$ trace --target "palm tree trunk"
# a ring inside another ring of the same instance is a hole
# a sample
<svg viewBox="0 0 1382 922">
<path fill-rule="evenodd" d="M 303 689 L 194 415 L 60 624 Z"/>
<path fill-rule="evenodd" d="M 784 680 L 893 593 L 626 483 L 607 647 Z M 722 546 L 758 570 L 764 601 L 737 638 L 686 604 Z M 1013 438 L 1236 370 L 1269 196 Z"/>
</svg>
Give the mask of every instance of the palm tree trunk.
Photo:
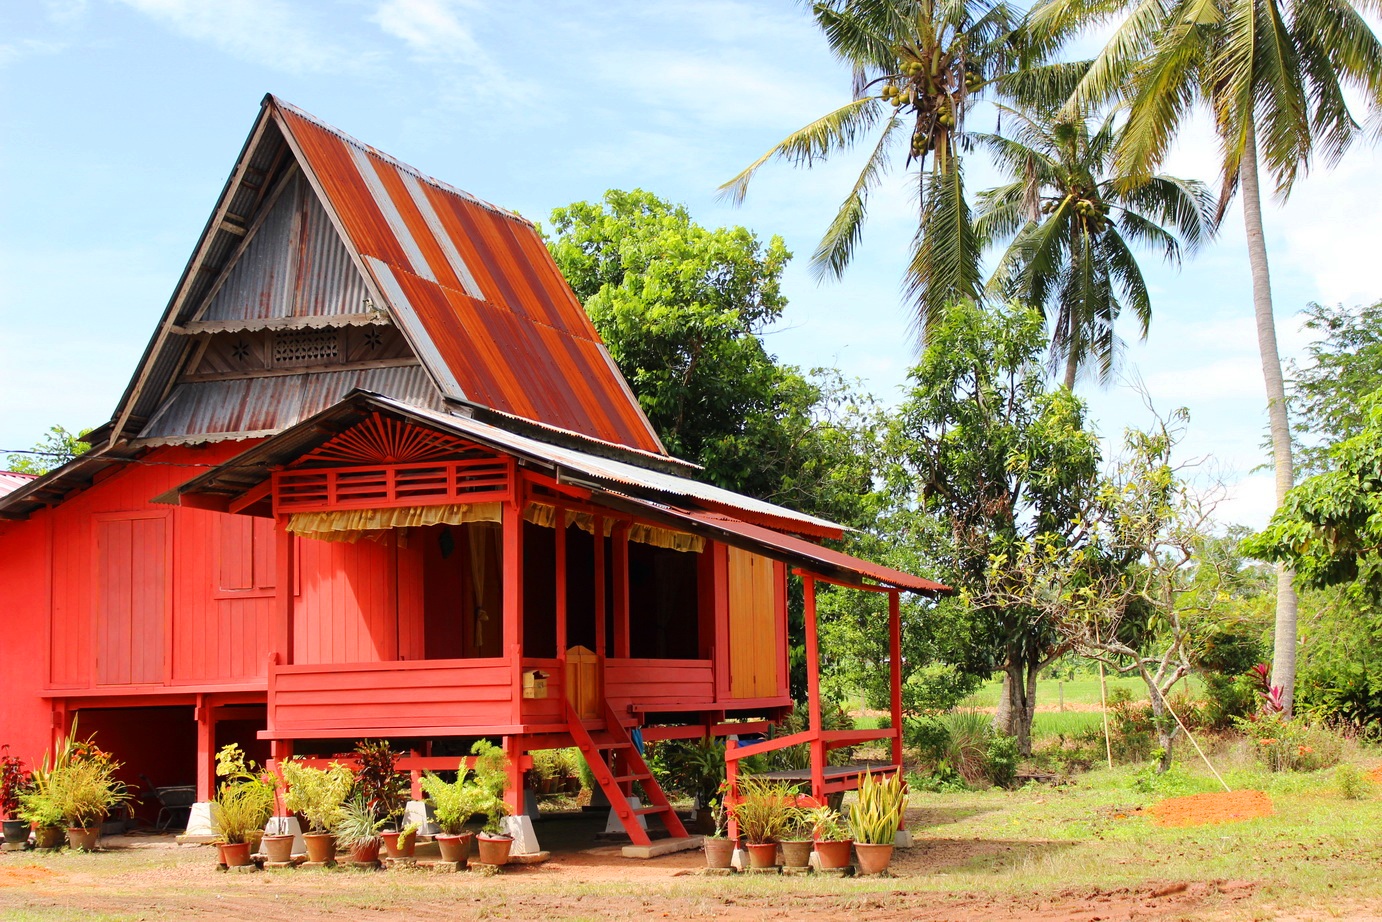
<svg viewBox="0 0 1382 922">
<path fill-rule="evenodd" d="M 1079 356 L 1075 348 L 1075 344 L 1072 342 L 1067 353 L 1065 368 L 1065 372 L 1063 384 L 1066 389 L 1073 391 L 1076 382 L 1079 360 Z"/>
<path fill-rule="evenodd" d="M 1252 279 L 1254 308 L 1259 348 L 1268 400 L 1269 423 L 1274 463 L 1276 500 L 1279 507 L 1294 481 L 1292 450 L 1283 374 L 1276 339 L 1267 254 L 1263 229 L 1257 162 L 1255 125 L 1250 116 L 1240 173 L 1246 235 Z M 1294 572 L 1279 563 L 1277 567 L 1277 594 L 1272 683 L 1282 689 L 1286 715 L 1292 711 L 1296 664 L 1297 630 L 1297 599 L 1293 583 Z"/>
</svg>

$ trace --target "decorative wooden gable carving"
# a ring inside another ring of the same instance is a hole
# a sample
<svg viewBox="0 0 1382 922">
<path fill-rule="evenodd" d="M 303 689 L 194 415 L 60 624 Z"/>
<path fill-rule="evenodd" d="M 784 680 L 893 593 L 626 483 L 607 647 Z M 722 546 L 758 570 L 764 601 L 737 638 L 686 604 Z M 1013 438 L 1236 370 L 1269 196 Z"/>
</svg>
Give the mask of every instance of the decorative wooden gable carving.
<svg viewBox="0 0 1382 922">
<path fill-rule="evenodd" d="M 458 438 L 377 414 L 338 435 L 274 476 L 275 505 L 279 512 L 356 508 L 380 508 L 502 501 L 509 497 L 513 478 L 513 460 Z"/>
</svg>

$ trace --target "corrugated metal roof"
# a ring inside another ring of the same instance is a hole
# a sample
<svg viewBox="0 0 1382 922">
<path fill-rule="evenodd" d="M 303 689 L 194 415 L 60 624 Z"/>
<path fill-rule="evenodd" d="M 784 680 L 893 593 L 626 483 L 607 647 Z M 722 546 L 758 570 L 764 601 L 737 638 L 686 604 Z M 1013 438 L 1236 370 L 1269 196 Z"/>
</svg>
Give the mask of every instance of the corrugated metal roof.
<svg viewBox="0 0 1382 922">
<path fill-rule="evenodd" d="M 36 479 L 36 475 L 7 471 L 0 471 L 0 496 L 3 496 L 23 486 Z"/>
<path fill-rule="evenodd" d="M 665 451 L 604 347 L 584 310 L 560 274 L 532 224 L 440 182 L 337 131 L 295 107 L 270 97 L 268 105 L 356 251 L 361 255 L 423 360 L 429 364 L 444 389 L 456 389 L 450 394 L 496 410 L 647 451 Z"/>
<path fill-rule="evenodd" d="M 368 287 L 310 185 L 298 174 L 291 178 L 249 239 L 197 321 L 264 320 L 295 317 L 328 319 L 330 315 L 357 315 L 364 312 Z"/>
<path fill-rule="evenodd" d="M 243 437 L 247 434 L 264 434 L 288 428 L 340 401 L 346 394 L 357 388 L 388 395 L 411 405 L 441 408 L 441 399 L 424 369 L 418 365 L 399 366 L 201 382 L 185 382 L 178 385 L 154 418 L 142 430 L 140 441 L 165 440 L 188 441 L 187 436 L 206 436 L 206 441 Z"/>
<path fill-rule="evenodd" d="M 921 593 L 941 593 L 953 591 L 945 585 L 868 561 L 788 535 L 722 514 L 692 510 L 668 509 L 669 513 L 692 522 L 697 522 L 733 533 L 766 547 L 775 548 L 795 558 L 805 558 L 817 564 L 851 573 L 873 580 L 881 585 Z"/>
<path fill-rule="evenodd" d="M 265 481 L 273 471 L 311 451 L 379 410 L 517 457 L 537 468 L 547 468 L 563 481 L 589 488 L 596 503 L 794 563 L 812 571 L 861 586 L 869 579 L 880 586 L 927 594 L 949 592 L 945 585 L 837 552 L 784 532 L 840 536 L 844 528 L 834 523 L 675 475 L 599 457 L 511 432 L 479 420 L 430 411 L 371 394 L 355 393 L 322 413 L 246 451 L 156 500 L 176 503 L 181 495 L 233 497 Z"/>
</svg>

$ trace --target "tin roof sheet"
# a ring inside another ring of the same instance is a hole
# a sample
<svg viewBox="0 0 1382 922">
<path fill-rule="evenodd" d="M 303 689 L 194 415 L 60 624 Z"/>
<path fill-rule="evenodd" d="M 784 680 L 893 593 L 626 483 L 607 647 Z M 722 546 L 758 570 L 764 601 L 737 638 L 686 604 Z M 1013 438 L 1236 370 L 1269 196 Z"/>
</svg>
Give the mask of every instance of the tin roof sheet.
<svg viewBox="0 0 1382 922">
<path fill-rule="evenodd" d="M 0 496 L 5 495 L 23 486 L 36 479 L 36 475 L 9 471 L 0 471 Z"/>
<path fill-rule="evenodd" d="M 566 284 L 532 223 L 436 180 L 344 134 L 291 105 L 271 97 L 266 102 L 338 222 L 423 359 L 447 394 L 506 413 L 646 451 L 665 453 L 655 433 L 603 345 L 578 299 Z"/>
</svg>

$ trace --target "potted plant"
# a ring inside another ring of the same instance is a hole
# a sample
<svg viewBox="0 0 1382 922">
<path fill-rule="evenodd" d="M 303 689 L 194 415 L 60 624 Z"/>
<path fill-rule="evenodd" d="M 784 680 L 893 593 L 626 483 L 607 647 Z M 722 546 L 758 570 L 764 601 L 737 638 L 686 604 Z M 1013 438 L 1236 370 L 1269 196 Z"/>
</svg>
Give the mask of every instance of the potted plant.
<svg viewBox="0 0 1382 922">
<path fill-rule="evenodd" d="M 286 808 L 302 815 L 308 824 L 308 832 L 303 837 L 309 861 L 316 863 L 327 863 L 334 860 L 335 853 L 334 830 L 341 817 L 343 806 L 351 791 L 354 779 L 350 769 L 334 761 L 325 769 L 317 769 L 296 760 L 286 760 L 281 766 L 283 780 L 287 787 L 284 797 Z"/>
<path fill-rule="evenodd" d="M 62 845 L 64 837 L 62 812 L 49 794 L 48 773 L 44 768 L 34 770 L 30 786 L 19 794 L 18 817 L 34 828 L 35 848 L 52 849 Z"/>
<path fill-rule="evenodd" d="M 273 810 L 275 788 L 258 770 L 254 762 L 247 760 L 239 745 L 229 744 L 218 751 L 216 772 L 221 781 L 215 801 L 215 816 L 222 863 L 229 867 L 248 866 L 251 862 L 251 855 Z"/>
<path fill-rule="evenodd" d="M 480 863 L 493 866 L 507 865 L 512 845 L 512 837 L 503 832 L 502 820 L 510 812 L 504 796 L 509 784 L 509 761 L 503 749 L 485 740 L 479 740 L 472 748 L 472 754 L 476 757 L 471 782 L 477 792 L 477 812 L 483 812 L 487 818 L 485 825 L 477 838 Z"/>
<path fill-rule="evenodd" d="M 351 863 L 358 867 L 377 867 L 379 852 L 382 842 L 381 831 L 386 821 L 375 813 L 375 807 L 359 793 L 343 806 L 336 828 L 336 838 L 339 845 L 349 850 Z"/>
<path fill-rule="evenodd" d="M 432 803 L 434 819 L 441 831 L 435 838 L 443 861 L 456 862 L 464 866 L 467 861 L 473 835 L 465 830 L 465 826 L 481 805 L 479 791 L 469 780 L 467 768 L 463 760 L 458 767 L 455 782 L 448 782 L 430 771 L 425 773 L 421 781 L 422 788 Z"/>
<path fill-rule="evenodd" d="M 704 836 L 703 843 L 707 867 L 714 869 L 726 869 L 731 868 L 735 842 L 727 837 L 726 823 L 727 816 L 722 798 L 711 799 L 708 805 L 708 811 L 714 827 Z"/>
<path fill-rule="evenodd" d="M 357 764 L 354 786 L 355 796 L 361 796 L 379 818 L 385 821 L 385 829 L 397 830 L 409 798 L 409 781 L 406 775 L 398 770 L 397 761 L 400 754 L 392 748 L 388 740 L 370 741 L 357 742 L 355 752 Z"/>
<path fill-rule="evenodd" d="M 46 779 L 47 796 L 66 824 L 69 845 L 85 851 L 95 851 L 101 832 L 101 825 L 117 807 L 127 807 L 133 795 L 129 788 L 114 776 L 122 765 L 95 745 L 94 738 L 75 742 L 69 736 L 59 749 L 59 755 Z"/>
<path fill-rule="evenodd" d="M 417 833 L 420 827 L 418 823 L 409 823 L 399 830 L 381 832 L 381 836 L 388 857 L 395 859 L 408 859 L 414 857 Z"/>
<path fill-rule="evenodd" d="M 820 805 L 806 812 L 806 819 L 809 823 L 814 837 L 818 866 L 822 870 L 838 870 L 848 868 L 850 864 L 852 841 L 847 830 L 838 813 L 827 805 Z"/>
<path fill-rule="evenodd" d="M 860 874 L 878 874 L 886 871 L 890 863 L 896 835 L 900 826 L 907 799 L 907 788 L 900 771 L 889 776 L 875 776 L 867 770 L 861 778 L 855 801 L 851 806 L 849 824 L 854 836 Z"/>
<path fill-rule="evenodd" d="M 778 842 L 787 826 L 789 818 L 795 810 L 795 791 L 788 783 L 750 777 L 739 782 L 740 796 L 730 809 L 741 833 L 747 841 L 750 866 L 755 869 L 775 868 Z"/>
<path fill-rule="evenodd" d="M 815 805 L 815 801 L 809 797 L 805 798 L 799 796 L 794 800 L 779 838 L 783 868 L 809 868 L 810 856 L 814 847 L 814 824 L 810 817 L 810 811 Z"/>
<path fill-rule="evenodd" d="M 20 757 L 9 755 L 9 745 L 0 747 L 0 815 L 3 819 L 3 837 L 6 844 L 17 845 L 27 844 L 31 824 L 19 816 L 20 797 L 31 788 L 31 777 Z"/>
<path fill-rule="evenodd" d="M 562 788 L 568 796 L 574 796 L 580 793 L 582 786 L 578 761 L 580 757 L 577 749 L 569 747 L 557 750 L 556 769 L 562 781 Z"/>
</svg>

